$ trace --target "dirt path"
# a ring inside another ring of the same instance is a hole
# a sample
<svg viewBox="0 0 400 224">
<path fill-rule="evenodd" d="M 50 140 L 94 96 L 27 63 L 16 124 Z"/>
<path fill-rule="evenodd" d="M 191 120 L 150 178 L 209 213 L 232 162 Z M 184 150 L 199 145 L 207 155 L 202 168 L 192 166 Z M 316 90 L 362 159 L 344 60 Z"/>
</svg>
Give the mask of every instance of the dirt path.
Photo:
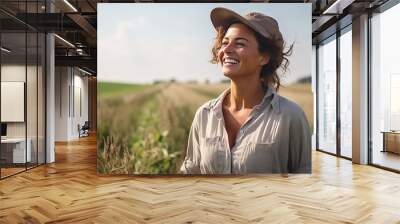
<svg viewBox="0 0 400 224">
<path fill-rule="evenodd" d="M 209 100 L 209 97 L 208 97 L 197 92 L 192 89 L 188 86 L 184 84 L 171 84 L 166 88 L 162 90 L 161 95 L 162 100 L 160 101 L 163 102 L 170 101 L 173 105 L 178 107 L 183 106 L 195 107 L 197 108 Z"/>
</svg>

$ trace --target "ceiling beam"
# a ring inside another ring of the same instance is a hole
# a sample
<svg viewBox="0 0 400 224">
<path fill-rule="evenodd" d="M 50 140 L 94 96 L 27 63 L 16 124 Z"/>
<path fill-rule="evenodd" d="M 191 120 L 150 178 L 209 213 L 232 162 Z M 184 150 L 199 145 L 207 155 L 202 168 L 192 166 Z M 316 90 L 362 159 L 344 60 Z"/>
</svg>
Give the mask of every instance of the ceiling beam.
<svg viewBox="0 0 400 224">
<path fill-rule="evenodd" d="M 55 65 L 58 66 L 76 66 L 87 67 L 91 69 L 92 71 L 96 71 L 97 66 L 97 62 L 96 57 L 86 56 L 55 56 Z"/>
<path fill-rule="evenodd" d="M 97 34 L 95 33 L 97 32 L 95 28 L 88 22 L 86 18 L 85 18 L 81 15 L 78 12 L 77 14 L 73 13 L 74 14 L 67 14 L 67 16 L 83 29 L 91 38 L 96 38 Z"/>
</svg>

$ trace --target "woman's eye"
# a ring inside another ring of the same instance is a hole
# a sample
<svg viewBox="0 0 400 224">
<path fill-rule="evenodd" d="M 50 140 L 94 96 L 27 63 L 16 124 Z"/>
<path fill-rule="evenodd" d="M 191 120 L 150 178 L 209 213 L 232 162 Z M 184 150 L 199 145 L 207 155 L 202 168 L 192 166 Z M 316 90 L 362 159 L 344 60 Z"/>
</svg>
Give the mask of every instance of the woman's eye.
<svg viewBox="0 0 400 224">
<path fill-rule="evenodd" d="M 236 45 L 242 47 L 246 45 L 243 43 L 236 43 Z"/>
<path fill-rule="evenodd" d="M 225 46 L 229 43 L 227 42 L 223 42 L 222 41 L 221 46 Z"/>
</svg>

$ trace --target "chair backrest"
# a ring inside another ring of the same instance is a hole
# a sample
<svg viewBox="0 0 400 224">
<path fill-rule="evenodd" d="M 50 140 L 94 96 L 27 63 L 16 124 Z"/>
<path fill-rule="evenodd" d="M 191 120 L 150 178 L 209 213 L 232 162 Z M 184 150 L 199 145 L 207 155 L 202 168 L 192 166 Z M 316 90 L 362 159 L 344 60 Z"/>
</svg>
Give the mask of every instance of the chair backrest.
<svg viewBox="0 0 400 224">
<path fill-rule="evenodd" d="M 83 124 L 82 128 L 88 128 L 86 129 L 90 128 L 90 124 L 89 121 L 85 121 L 84 126 Z"/>
</svg>

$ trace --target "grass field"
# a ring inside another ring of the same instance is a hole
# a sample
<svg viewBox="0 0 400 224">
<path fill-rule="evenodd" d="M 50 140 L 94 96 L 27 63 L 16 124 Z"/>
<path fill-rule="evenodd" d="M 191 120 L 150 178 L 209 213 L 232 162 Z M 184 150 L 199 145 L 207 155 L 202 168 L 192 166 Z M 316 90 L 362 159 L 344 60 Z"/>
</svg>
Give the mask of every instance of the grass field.
<svg viewBox="0 0 400 224">
<path fill-rule="evenodd" d="M 110 83 L 99 82 L 98 87 L 98 165 L 98 173 L 125 174 L 176 174 L 186 152 L 186 145 L 191 123 L 195 112 L 198 107 L 207 101 L 218 96 L 224 90 L 230 86 L 226 84 L 196 84 L 164 83 L 153 85 L 137 85 Z M 312 127 L 312 96 L 309 84 L 297 84 L 292 86 L 282 88 L 279 93 L 284 96 L 298 103 L 303 108 Z"/>
<path fill-rule="evenodd" d="M 148 87 L 148 85 L 128 84 L 121 83 L 107 82 L 99 82 L 97 88 L 99 97 L 105 97 L 118 96 L 123 94 L 142 90 Z"/>
</svg>

